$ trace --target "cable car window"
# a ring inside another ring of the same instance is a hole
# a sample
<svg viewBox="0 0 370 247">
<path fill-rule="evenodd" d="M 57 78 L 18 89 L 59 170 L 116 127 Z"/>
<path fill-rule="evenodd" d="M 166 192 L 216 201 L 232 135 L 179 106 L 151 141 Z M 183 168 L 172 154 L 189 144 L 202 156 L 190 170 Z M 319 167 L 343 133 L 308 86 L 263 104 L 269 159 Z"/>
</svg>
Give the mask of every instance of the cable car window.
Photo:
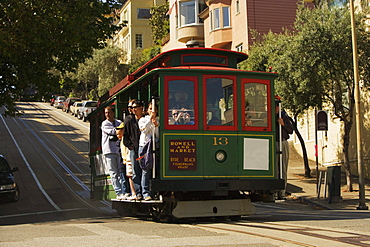
<svg viewBox="0 0 370 247">
<path fill-rule="evenodd" d="M 211 126 L 234 126 L 234 82 L 232 79 L 224 78 L 219 78 L 207 78 L 206 81 L 206 125 Z"/>
<path fill-rule="evenodd" d="M 194 102 L 194 81 L 186 80 L 172 80 L 168 82 L 168 90 L 169 106 L 168 108 L 169 112 L 168 117 L 169 115 L 168 124 L 171 125 L 195 125 Z"/>
<path fill-rule="evenodd" d="M 244 86 L 244 105 L 245 117 L 244 126 L 264 127 L 268 127 L 268 108 L 267 110 L 268 96 L 267 85 L 259 83 L 245 83 Z"/>
</svg>

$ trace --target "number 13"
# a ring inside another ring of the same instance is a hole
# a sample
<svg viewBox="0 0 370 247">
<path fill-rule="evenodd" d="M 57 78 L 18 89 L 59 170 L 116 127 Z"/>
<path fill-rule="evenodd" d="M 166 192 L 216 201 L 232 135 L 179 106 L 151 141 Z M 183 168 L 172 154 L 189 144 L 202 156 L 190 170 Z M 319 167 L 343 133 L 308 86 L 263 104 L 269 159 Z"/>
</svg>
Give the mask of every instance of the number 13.
<svg viewBox="0 0 370 247">
<path fill-rule="evenodd" d="M 220 138 L 214 137 L 213 138 L 213 145 L 228 145 L 228 138 L 224 137 L 218 137 Z"/>
</svg>

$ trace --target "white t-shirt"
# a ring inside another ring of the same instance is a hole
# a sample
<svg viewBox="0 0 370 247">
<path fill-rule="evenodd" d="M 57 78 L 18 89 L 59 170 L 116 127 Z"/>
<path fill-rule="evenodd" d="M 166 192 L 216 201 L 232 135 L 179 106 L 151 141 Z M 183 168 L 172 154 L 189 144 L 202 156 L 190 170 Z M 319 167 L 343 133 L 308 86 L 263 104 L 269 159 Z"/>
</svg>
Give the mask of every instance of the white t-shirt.
<svg viewBox="0 0 370 247">
<path fill-rule="evenodd" d="M 138 125 L 141 132 L 139 142 L 139 146 L 143 147 L 149 140 L 151 140 L 153 134 L 153 130 L 155 133 L 155 138 L 157 139 L 159 135 L 158 125 L 157 127 L 151 122 L 150 117 L 151 116 L 147 115 L 146 116 L 139 119 Z M 160 118 L 156 117 L 156 120 L 159 124 L 159 119 Z"/>
</svg>

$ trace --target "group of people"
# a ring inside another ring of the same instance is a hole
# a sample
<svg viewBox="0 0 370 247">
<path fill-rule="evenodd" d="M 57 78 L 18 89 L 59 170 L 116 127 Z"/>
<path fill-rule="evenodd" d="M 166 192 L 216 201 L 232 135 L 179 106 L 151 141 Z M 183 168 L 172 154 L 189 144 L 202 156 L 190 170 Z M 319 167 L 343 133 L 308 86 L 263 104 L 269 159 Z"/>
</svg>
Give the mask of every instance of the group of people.
<svg viewBox="0 0 370 247">
<path fill-rule="evenodd" d="M 152 142 L 157 142 L 159 121 L 157 115 L 157 107 L 151 103 L 148 104 L 146 112 L 144 102 L 139 100 L 130 100 L 128 104 L 128 110 L 129 114 L 125 118 L 123 122 L 115 118 L 115 114 L 112 106 L 105 107 L 105 114 L 106 120 L 103 121 L 101 126 L 102 134 L 102 152 L 108 169 L 112 184 L 117 196 L 117 200 L 144 200 L 148 201 L 152 200 L 152 196 L 149 186 L 150 179 L 152 175 L 152 164 L 144 166 L 139 163 L 147 155 L 153 155 L 151 149 L 147 150 L 146 147 L 154 145 Z M 153 162 L 152 159 L 146 162 Z"/>
</svg>

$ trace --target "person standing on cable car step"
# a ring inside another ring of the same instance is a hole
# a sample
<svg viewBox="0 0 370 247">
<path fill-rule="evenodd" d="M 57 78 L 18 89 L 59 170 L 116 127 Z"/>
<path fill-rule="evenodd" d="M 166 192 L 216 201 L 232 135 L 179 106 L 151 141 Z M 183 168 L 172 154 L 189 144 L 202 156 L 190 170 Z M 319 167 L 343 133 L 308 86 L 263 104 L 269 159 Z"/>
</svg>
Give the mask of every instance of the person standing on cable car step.
<svg viewBox="0 0 370 247">
<path fill-rule="evenodd" d="M 133 117 L 125 122 L 124 131 L 124 144 L 130 151 L 130 158 L 133 168 L 133 177 L 132 177 L 134 184 L 137 197 L 137 201 L 142 199 L 141 185 L 141 181 L 142 171 L 139 165 L 137 160 L 138 156 L 139 143 L 140 133 L 140 129 L 138 125 L 138 121 L 144 116 L 143 106 L 144 106 L 143 102 L 139 100 L 132 101 L 132 108 L 134 115 Z"/>
<path fill-rule="evenodd" d="M 101 126 L 102 134 L 102 153 L 109 172 L 110 177 L 112 182 L 112 185 L 117 195 L 117 199 L 120 200 L 125 199 L 124 193 L 126 193 L 126 188 L 123 188 L 123 184 L 120 183 L 120 180 L 123 181 L 123 178 L 119 178 L 119 174 L 118 167 L 120 160 L 120 155 L 116 143 L 118 140 L 115 127 L 119 126 L 121 123 L 121 121 L 114 118 L 115 114 L 111 106 L 107 106 L 104 110 L 106 119 L 102 122 Z"/>
<path fill-rule="evenodd" d="M 143 158 L 146 155 L 152 155 L 152 149 L 148 149 L 144 154 L 142 152 L 145 146 L 152 142 L 153 134 L 156 142 L 159 135 L 159 131 L 158 128 L 159 124 L 159 120 L 157 116 L 157 106 L 153 106 L 150 102 L 147 110 L 149 114 L 144 117 L 140 118 L 138 124 L 141 132 L 140 136 L 139 145 L 139 155 L 140 155 L 139 159 L 144 160 L 148 160 Z M 141 161 L 142 175 L 142 179 L 141 183 L 143 196 L 146 201 L 152 200 L 151 193 L 149 189 L 149 183 L 152 171 L 153 165 L 153 158 L 149 162 L 152 164 L 144 164 Z M 152 145 L 155 143 L 151 143 Z"/>
<path fill-rule="evenodd" d="M 293 127 L 291 122 L 287 114 L 283 109 L 281 112 L 281 118 L 279 118 L 279 110 L 280 97 L 278 96 L 274 96 L 276 97 L 275 101 L 276 123 L 276 132 L 277 150 L 281 149 L 280 148 L 279 141 L 280 143 L 280 138 L 279 125 L 283 126 L 282 127 L 281 129 L 282 135 L 282 155 L 282 165 L 282 172 L 281 177 L 285 180 L 285 184 L 284 188 L 285 189 L 278 192 L 278 199 L 283 200 L 287 199 L 286 198 L 287 175 L 289 156 L 289 145 L 287 140 L 289 139 L 291 134 L 293 134 Z M 278 162 L 280 162 L 280 159 L 278 158 Z M 280 168 L 279 171 L 280 173 Z"/>
<path fill-rule="evenodd" d="M 119 166 L 120 176 L 123 177 L 128 178 L 124 181 L 126 181 L 125 186 L 127 186 L 126 188 L 130 187 L 131 194 L 125 194 L 125 199 L 130 200 L 136 200 L 136 193 L 133 181 L 132 179 L 133 173 L 132 165 L 130 159 L 130 155 L 129 151 L 131 151 L 123 144 L 124 128 L 124 123 L 122 123 L 117 127 L 116 128 L 117 136 L 119 140 L 119 143 L 118 143 L 122 160 L 121 166 Z M 125 173 L 126 174 L 121 174 L 121 173 Z"/>
</svg>

